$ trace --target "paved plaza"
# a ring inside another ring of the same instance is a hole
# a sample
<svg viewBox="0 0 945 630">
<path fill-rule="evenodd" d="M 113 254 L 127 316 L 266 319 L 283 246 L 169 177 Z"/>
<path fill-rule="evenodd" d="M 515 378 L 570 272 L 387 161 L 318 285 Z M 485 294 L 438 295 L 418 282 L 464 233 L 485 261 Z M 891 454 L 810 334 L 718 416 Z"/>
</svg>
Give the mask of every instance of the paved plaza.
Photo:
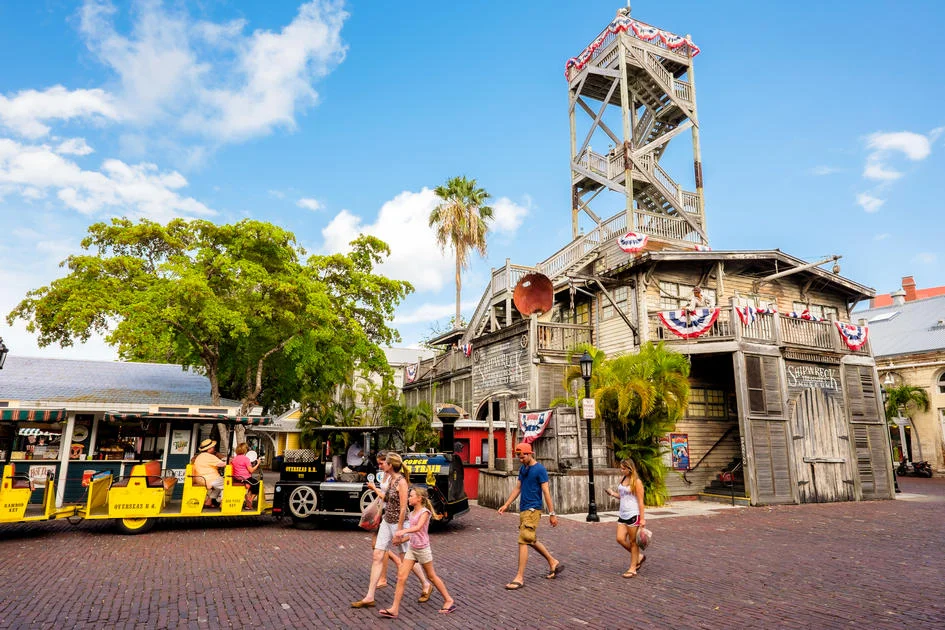
<svg viewBox="0 0 945 630">
<path fill-rule="evenodd" d="M 903 494 L 895 501 L 744 508 L 669 505 L 662 512 L 691 510 L 692 514 L 666 514 L 650 520 L 655 539 L 639 577 L 621 579 L 629 559 L 615 544 L 613 523 L 588 524 L 570 517 L 553 530 L 543 518 L 539 536 L 566 567 L 557 580 L 545 580 L 546 566 L 534 553 L 527 569 L 525 589 L 512 593 L 502 588 L 515 572 L 517 517 L 478 507 L 432 538 L 436 567 L 459 604 L 454 615 L 438 615 L 439 594 L 425 604 L 415 603 L 420 589 L 412 577 L 398 621 L 380 619 L 376 612 L 391 602 L 393 587 L 378 591 L 378 608 L 355 610 L 348 605 L 364 593 L 370 564 L 370 537 L 352 524 L 335 524 L 304 531 L 268 517 L 213 522 L 176 520 L 162 522 L 149 534 L 133 537 L 117 535 L 106 522 L 81 523 L 76 528 L 65 522 L 0 526 L 0 628 L 371 628 L 863 628 L 929 628 L 945 626 L 945 586 L 941 545 L 945 537 L 945 479 L 901 479 Z"/>
</svg>

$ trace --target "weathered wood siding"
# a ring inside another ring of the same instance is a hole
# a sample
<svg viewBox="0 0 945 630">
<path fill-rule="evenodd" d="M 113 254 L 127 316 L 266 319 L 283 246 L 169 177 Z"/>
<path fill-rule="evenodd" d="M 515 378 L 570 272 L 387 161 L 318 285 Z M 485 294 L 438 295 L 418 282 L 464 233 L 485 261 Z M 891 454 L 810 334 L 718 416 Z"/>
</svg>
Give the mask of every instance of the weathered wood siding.
<svg viewBox="0 0 945 630">
<path fill-rule="evenodd" d="M 862 499 L 883 499 L 892 498 L 893 492 L 892 467 L 890 457 L 889 435 L 884 416 L 880 415 L 881 403 L 878 399 L 874 367 L 866 365 L 844 365 L 843 370 L 843 378 L 849 410 L 850 426 L 853 436 L 853 450 L 856 460 L 856 471 Z"/>
<path fill-rule="evenodd" d="M 686 496 L 701 493 L 715 476 L 736 457 L 741 457 L 737 419 L 719 421 L 697 420 L 688 419 L 677 422 L 675 433 L 683 433 L 688 435 L 690 454 L 690 466 L 695 466 L 708 451 L 712 450 L 696 469 L 688 472 L 685 477 L 691 482 L 687 484 L 682 475 L 683 471 L 670 471 L 666 478 L 668 490 L 671 496 Z M 727 433 L 729 434 L 713 449 L 711 448 Z"/>
<path fill-rule="evenodd" d="M 474 343 L 472 373 L 473 377 L 472 388 L 472 400 L 477 402 L 498 391 L 513 391 L 525 398 L 528 385 L 531 358 L 528 340 L 528 328 L 529 322 L 525 321 L 481 338 Z"/>
<path fill-rule="evenodd" d="M 556 512 L 567 514 L 586 512 L 588 507 L 588 479 L 586 474 L 558 474 L 549 472 L 549 488 Z M 518 470 L 508 473 L 482 469 L 479 478 L 479 492 L 478 505 L 496 510 L 504 503 L 516 486 Z M 599 512 L 618 510 L 619 501 L 606 494 L 606 489 L 616 487 L 622 477 L 619 470 L 607 469 L 595 472 L 595 498 Z M 518 500 L 508 510 L 514 512 L 518 512 Z"/>
</svg>

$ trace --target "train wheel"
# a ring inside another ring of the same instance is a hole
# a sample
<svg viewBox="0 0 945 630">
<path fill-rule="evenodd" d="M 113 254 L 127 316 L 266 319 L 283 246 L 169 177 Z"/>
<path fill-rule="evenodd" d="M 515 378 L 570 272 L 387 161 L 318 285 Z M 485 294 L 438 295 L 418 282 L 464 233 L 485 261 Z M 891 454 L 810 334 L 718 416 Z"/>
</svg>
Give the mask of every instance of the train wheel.
<svg viewBox="0 0 945 630">
<path fill-rule="evenodd" d="M 305 519 L 313 515 L 316 511 L 318 502 L 317 495 L 314 489 L 308 486 L 299 486 L 292 491 L 288 499 L 289 509 L 293 517 L 300 519 Z"/>
<path fill-rule="evenodd" d="M 120 532 L 124 534 L 131 535 L 143 534 L 149 531 L 154 527 L 155 519 L 141 518 L 126 518 L 117 520 L 117 526 Z"/>
<path fill-rule="evenodd" d="M 378 497 L 375 492 L 371 490 L 367 490 L 361 495 L 359 503 L 360 505 L 360 511 L 363 513 L 366 508 Z"/>
</svg>

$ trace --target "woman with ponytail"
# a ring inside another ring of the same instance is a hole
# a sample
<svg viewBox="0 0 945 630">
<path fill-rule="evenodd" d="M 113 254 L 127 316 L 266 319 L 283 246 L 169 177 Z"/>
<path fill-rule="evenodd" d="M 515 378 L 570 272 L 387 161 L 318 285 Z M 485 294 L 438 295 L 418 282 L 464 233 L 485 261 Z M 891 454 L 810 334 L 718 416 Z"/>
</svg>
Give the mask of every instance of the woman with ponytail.
<svg viewBox="0 0 945 630">
<path fill-rule="evenodd" d="M 621 575 L 625 578 L 635 577 L 646 558 L 641 552 L 637 545 L 637 530 L 645 525 L 644 512 L 644 489 L 633 461 L 628 458 L 619 463 L 624 476 L 616 489 L 608 489 L 606 493 L 620 500 L 619 515 L 616 536 L 617 542 L 631 554 L 631 563 L 627 571 Z"/>
</svg>

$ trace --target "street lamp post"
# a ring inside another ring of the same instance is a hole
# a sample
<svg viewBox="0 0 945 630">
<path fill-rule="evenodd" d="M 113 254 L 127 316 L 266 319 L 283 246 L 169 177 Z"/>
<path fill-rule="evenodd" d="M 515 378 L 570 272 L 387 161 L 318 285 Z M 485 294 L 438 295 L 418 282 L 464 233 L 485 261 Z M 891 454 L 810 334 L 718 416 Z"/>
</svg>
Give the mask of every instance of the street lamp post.
<svg viewBox="0 0 945 630">
<path fill-rule="evenodd" d="M 594 467 L 593 462 L 592 439 L 592 433 L 591 418 L 585 413 L 588 457 L 588 490 L 589 498 L 588 513 L 586 519 L 587 522 L 599 522 L 600 520 L 598 515 L 595 494 Z M 590 399 L 590 381 L 592 374 L 593 360 L 588 351 L 585 351 L 580 360 L 581 372 L 585 387 L 585 399 Z"/>
</svg>

